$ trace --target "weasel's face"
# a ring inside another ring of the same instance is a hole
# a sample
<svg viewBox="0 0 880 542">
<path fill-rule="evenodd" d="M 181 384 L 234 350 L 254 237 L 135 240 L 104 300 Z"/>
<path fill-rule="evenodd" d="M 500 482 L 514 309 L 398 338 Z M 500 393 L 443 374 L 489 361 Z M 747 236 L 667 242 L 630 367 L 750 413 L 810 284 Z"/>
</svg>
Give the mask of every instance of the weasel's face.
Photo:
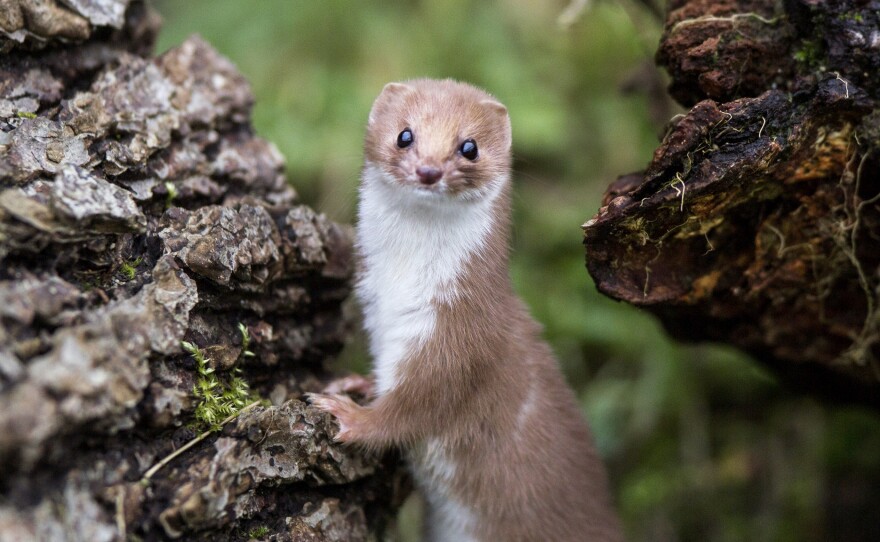
<svg viewBox="0 0 880 542">
<path fill-rule="evenodd" d="M 511 128 L 506 108 L 485 92 L 469 85 L 453 81 L 416 80 L 403 83 L 389 83 L 375 101 L 370 116 L 365 143 L 366 166 L 379 168 L 384 181 L 418 195 L 465 200 L 480 199 L 506 181 L 510 165 Z"/>
</svg>

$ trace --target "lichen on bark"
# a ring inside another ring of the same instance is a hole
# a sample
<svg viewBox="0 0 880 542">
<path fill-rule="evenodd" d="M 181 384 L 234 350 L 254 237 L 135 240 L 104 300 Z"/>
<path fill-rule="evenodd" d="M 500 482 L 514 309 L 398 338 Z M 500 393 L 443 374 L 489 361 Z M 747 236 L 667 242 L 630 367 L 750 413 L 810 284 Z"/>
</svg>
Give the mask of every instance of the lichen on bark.
<svg viewBox="0 0 880 542">
<path fill-rule="evenodd" d="M 282 158 L 272 144 L 255 135 L 249 121 L 253 98 L 246 81 L 229 62 L 196 36 L 154 59 L 149 53 L 159 19 L 143 2 L 118 0 L 19 1 L 1 1 L 0 85 L 0 429 L 0 540 L 247 539 L 253 531 L 281 540 L 378 540 L 408 488 L 396 456 L 367 456 L 332 442 L 332 420 L 303 403 L 302 392 L 319 390 L 328 376 L 323 363 L 340 349 L 351 325 L 342 314 L 352 272 L 350 231 L 302 204 L 285 178 Z M 263 400 L 143 480 L 149 468 L 194 438 L 202 428 L 194 426 L 196 364 L 181 341 L 199 346 L 216 372 L 236 369 Z M 244 328 L 253 357 L 241 356 Z"/>
</svg>

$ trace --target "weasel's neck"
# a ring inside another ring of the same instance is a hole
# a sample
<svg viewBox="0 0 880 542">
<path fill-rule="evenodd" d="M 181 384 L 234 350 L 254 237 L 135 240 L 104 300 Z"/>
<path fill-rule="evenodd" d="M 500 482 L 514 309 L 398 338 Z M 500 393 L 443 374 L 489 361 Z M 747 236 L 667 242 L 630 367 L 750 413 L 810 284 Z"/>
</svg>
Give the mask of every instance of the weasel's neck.
<svg viewBox="0 0 880 542">
<path fill-rule="evenodd" d="M 505 292 L 486 291 L 509 283 L 507 266 L 508 258 L 509 200 L 507 193 L 508 179 L 499 179 L 485 197 L 474 201 L 452 201 L 415 193 L 388 183 L 378 166 L 368 163 L 364 167 L 360 196 L 358 228 L 358 246 L 362 267 L 358 283 L 358 293 L 364 308 L 365 327 L 369 335 L 379 394 L 394 387 L 398 363 L 414 348 L 431 337 L 436 321 L 436 310 L 439 305 L 461 303 L 478 291 L 482 299 L 506 299 Z"/>
</svg>

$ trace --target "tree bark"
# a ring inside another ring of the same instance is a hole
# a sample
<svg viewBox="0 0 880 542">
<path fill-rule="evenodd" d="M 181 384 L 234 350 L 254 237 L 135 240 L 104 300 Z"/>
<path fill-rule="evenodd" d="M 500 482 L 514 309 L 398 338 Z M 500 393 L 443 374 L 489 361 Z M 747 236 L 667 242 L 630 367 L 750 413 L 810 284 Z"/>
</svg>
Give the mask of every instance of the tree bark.
<svg viewBox="0 0 880 542">
<path fill-rule="evenodd" d="M 609 186 L 600 211 L 584 225 L 588 269 L 601 292 L 657 313 L 671 335 L 686 341 L 718 340 L 738 346 L 771 366 L 787 382 L 823 396 L 880 406 L 880 275 L 880 176 L 880 112 L 880 2 L 873 1 L 753 0 L 671 1 L 657 59 L 671 74 L 670 93 L 691 111 L 674 119 L 646 171 L 623 176 Z"/>
<path fill-rule="evenodd" d="M 351 232 L 301 204 L 283 174 L 282 159 L 273 145 L 255 136 L 249 122 L 253 98 L 247 83 L 232 64 L 196 37 L 156 58 L 149 58 L 159 18 L 141 2 L 125 0 L 0 0 L 0 347 L 0 540 L 78 540 L 89 541 L 183 539 L 378 540 L 407 491 L 407 480 L 396 456 L 370 457 L 333 443 L 331 421 L 301 401 L 303 391 L 318 391 L 328 376 L 323 363 L 339 350 L 352 325 L 341 308 L 350 291 Z M 251 391 L 218 430 L 196 439 L 207 427 L 193 417 L 202 402 L 194 390 L 214 378 L 219 389 L 245 381 Z"/>
</svg>

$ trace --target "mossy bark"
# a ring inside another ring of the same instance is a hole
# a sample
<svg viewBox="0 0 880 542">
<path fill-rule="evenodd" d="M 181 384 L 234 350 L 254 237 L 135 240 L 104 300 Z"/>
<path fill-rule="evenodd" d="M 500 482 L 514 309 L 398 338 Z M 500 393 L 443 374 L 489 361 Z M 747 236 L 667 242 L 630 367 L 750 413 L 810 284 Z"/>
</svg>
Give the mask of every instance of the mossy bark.
<svg viewBox="0 0 880 542">
<path fill-rule="evenodd" d="M 647 170 L 621 177 L 608 188 L 600 211 L 584 225 L 588 269 L 601 292 L 653 311 L 676 338 L 693 341 L 712 340 L 736 345 L 772 366 L 785 381 L 822 396 L 880 406 L 880 118 L 880 3 L 874 1 L 728 0 L 721 2 L 671 1 L 657 59 L 671 74 L 670 94 L 691 110 L 672 121 Z"/>
</svg>

